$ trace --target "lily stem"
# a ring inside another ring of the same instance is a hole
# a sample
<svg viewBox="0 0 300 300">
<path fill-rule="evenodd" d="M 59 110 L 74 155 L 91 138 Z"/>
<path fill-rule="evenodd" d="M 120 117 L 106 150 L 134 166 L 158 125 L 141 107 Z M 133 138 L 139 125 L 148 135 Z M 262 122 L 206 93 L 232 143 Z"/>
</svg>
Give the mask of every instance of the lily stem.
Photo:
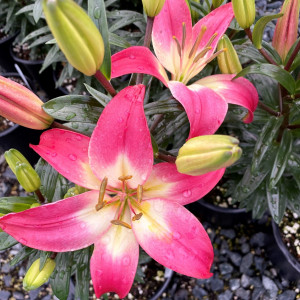
<svg viewBox="0 0 300 300">
<path fill-rule="evenodd" d="M 152 124 L 150 128 L 150 133 L 153 133 L 154 131 L 162 120 L 163 120 L 164 116 L 163 114 L 158 114 L 156 117 L 156 118 Z"/>
<path fill-rule="evenodd" d="M 275 111 L 268 106 L 263 103 L 260 101 L 259 100 L 258 105 L 259 107 L 268 112 L 268 113 L 277 117 L 281 114 L 280 113 Z"/>
<path fill-rule="evenodd" d="M 39 189 L 35 191 L 35 193 L 38 198 L 40 203 L 43 204 L 45 203 L 45 199 L 40 190 L 41 189 Z"/>
<path fill-rule="evenodd" d="M 285 67 L 283 68 L 288 71 L 292 65 L 292 64 L 298 53 L 300 49 L 300 40 L 299 40 L 297 45 L 291 55 Z"/>
<path fill-rule="evenodd" d="M 259 49 L 258 50 L 268 62 L 272 64 L 277 66 L 277 64 L 268 54 L 263 48 Z M 253 42 L 252 33 L 250 29 L 251 28 L 246 28 L 248 29 L 244 29 L 245 32 L 249 38 L 251 42 Z"/>
<path fill-rule="evenodd" d="M 159 152 L 155 154 L 155 158 L 171 163 L 175 163 L 176 159 L 176 157 L 171 155 L 164 154 L 160 152 Z"/>
<path fill-rule="evenodd" d="M 297 124 L 293 125 L 288 125 L 287 128 L 290 129 L 300 129 L 300 124 Z"/>
<path fill-rule="evenodd" d="M 148 48 L 150 47 L 151 42 L 152 28 L 153 30 L 154 17 L 150 17 L 148 15 L 147 19 L 147 22 L 146 31 L 144 39 L 144 46 Z M 143 74 L 138 74 L 136 82 L 136 84 L 141 84 L 143 80 Z"/>
<path fill-rule="evenodd" d="M 113 97 L 117 95 L 117 93 L 116 91 L 111 84 L 106 78 L 100 70 L 98 70 L 94 75 L 95 77 L 101 84 L 108 93 Z"/>
<path fill-rule="evenodd" d="M 54 120 L 50 126 L 51 128 L 55 128 L 62 129 L 78 133 L 88 136 L 88 135 L 83 133 L 71 128 L 64 125 L 58 122 L 55 121 Z"/>
</svg>

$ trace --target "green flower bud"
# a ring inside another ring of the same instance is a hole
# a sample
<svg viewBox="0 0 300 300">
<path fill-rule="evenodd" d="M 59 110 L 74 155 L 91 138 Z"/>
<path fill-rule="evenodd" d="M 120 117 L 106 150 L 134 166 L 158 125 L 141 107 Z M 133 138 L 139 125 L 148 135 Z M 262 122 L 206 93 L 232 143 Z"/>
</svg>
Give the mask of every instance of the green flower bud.
<svg viewBox="0 0 300 300">
<path fill-rule="evenodd" d="M 29 207 L 32 208 L 38 207 L 42 204 L 38 203 L 34 203 Z"/>
<path fill-rule="evenodd" d="M 83 9 L 72 0 L 43 0 L 43 9 L 48 25 L 60 48 L 65 55 L 70 64 L 84 74 L 88 76 L 94 75 L 99 69 L 103 61 L 104 55 L 104 45 L 102 37 L 96 26 Z"/>
<path fill-rule="evenodd" d="M 227 167 L 231 165 L 239 159 L 243 151 L 238 146 L 239 142 L 237 139 L 230 136 L 220 135 L 208 135 L 206 136 L 201 136 L 190 139 L 180 148 L 178 156 L 176 160 L 176 164 L 178 172 L 189 175 L 196 176 L 204 174 L 218 169 Z"/>
<path fill-rule="evenodd" d="M 85 189 L 85 188 L 78 185 L 75 185 L 75 187 L 70 188 L 64 196 L 64 200 L 66 198 L 72 197 L 78 195 L 87 191 L 87 189 Z"/>
<path fill-rule="evenodd" d="M 212 0 L 212 3 L 214 8 L 219 8 L 217 7 L 221 6 L 221 4 L 225 1 L 223 0 Z"/>
<path fill-rule="evenodd" d="M 23 286 L 25 290 L 31 290 L 35 289 L 39 287 L 47 281 L 54 270 L 55 268 L 55 261 L 49 258 L 48 258 L 42 270 L 40 270 L 40 259 L 37 259 L 31 266 L 27 272 L 23 280 Z"/>
<path fill-rule="evenodd" d="M 27 192 L 33 192 L 39 189 L 41 184 L 41 182 L 39 176 L 27 160 L 18 150 L 14 149 L 10 149 L 10 150 L 5 152 L 5 158 L 9 166 L 15 175 L 16 175 L 17 179 L 23 187 Z"/>
<path fill-rule="evenodd" d="M 217 48 L 218 51 L 224 49 L 226 49 L 226 51 L 222 52 L 217 56 L 219 68 L 223 74 L 235 74 L 239 73 L 242 69 L 242 67 L 235 49 L 227 35 L 223 35 L 223 37 L 219 40 Z"/>
<path fill-rule="evenodd" d="M 143 6 L 145 12 L 148 17 L 153 17 L 157 16 L 160 12 L 165 2 L 165 0 L 142 0 Z"/>
<path fill-rule="evenodd" d="M 232 0 L 233 9 L 235 17 L 239 25 L 244 29 L 250 28 L 250 26 L 254 23 L 255 19 L 256 10 L 255 5 L 255 0 Z"/>
</svg>

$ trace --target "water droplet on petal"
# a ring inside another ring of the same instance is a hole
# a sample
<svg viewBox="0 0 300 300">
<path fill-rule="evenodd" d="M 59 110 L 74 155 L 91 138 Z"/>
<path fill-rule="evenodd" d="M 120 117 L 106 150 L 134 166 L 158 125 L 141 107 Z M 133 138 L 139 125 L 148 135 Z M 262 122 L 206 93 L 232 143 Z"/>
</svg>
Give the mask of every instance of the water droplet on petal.
<svg viewBox="0 0 300 300">
<path fill-rule="evenodd" d="M 126 256 L 122 259 L 122 263 L 124 266 L 128 266 L 130 264 L 131 260 L 132 259 L 128 256 Z"/>
<path fill-rule="evenodd" d="M 183 192 L 183 196 L 187 198 L 191 196 L 192 194 L 191 190 L 187 190 Z"/>
<path fill-rule="evenodd" d="M 80 228 L 84 229 L 86 226 L 86 224 L 85 223 L 81 223 L 80 226 Z"/>
<path fill-rule="evenodd" d="M 27 244 L 27 240 L 22 238 L 18 241 L 22 244 Z"/>
<path fill-rule="evenodd" d="M 51 155 L 52 157 L 56 157 L 57 155 L 56 151 L 55 153 L 54 151 Z"/>
<path fill-rule="evenodd" d="M 177 240 L 181 238 L 181 234 L 178 232 L 173 232 L 173 237 L 176 241 Z"/>
<path fill-rule="evenodd" d="M 121 123 L 125 120 L 124 119 L 120 117 L 118 120 L 119 123 Z"/>
<path fill-rule="evenodd" d="M 129 54 L 129 59 L 135 59 L 136 58 L 135 55 L 131 54 L 130 56 Z"/>
<path fill-rule="evenodd" d="M 77 160 L 77 156 L 73 154 L 71 154 L 67 157 L 72 161 L 76 161 Z"/>
</svg>

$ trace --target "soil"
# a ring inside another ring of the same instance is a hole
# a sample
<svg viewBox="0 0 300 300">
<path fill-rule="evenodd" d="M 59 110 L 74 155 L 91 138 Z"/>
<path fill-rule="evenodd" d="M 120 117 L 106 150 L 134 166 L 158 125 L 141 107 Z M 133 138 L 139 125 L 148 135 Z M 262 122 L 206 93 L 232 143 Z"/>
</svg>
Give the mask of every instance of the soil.
<svg viewBox="0 0 300 300">
<path fill-rule="evenodd" d="M 13 46 L 12 50 L 15 55 L 20 59 L 27 60 L 43 60 L 46 56 L 47 54 L 44 50 L 43 52 L 43 47 L 37 47 L 33 48 L 35 49 L 34 53 L 27 43 L 23 43 L 25 44 L 18 44 Z"/>
</svg>

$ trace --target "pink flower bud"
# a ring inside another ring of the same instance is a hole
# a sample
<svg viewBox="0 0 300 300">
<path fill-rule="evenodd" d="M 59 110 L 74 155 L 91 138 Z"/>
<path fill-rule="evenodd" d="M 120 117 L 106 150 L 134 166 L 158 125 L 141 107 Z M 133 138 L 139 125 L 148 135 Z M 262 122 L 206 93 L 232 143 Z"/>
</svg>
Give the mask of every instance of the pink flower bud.
<svg viewBox="0 0 300 300">
<path fill-rule="evenodd" d="M 29 128 L 41 130 L 45 129 L 49 127 L 53 121 L 53 118 L 44 112 L 42 108 L 43 102 L 32 92 L 28 89 L 21 85 L 9 79 L 0 76 L 0 115 L 16 123 Z"/>
</svg>

